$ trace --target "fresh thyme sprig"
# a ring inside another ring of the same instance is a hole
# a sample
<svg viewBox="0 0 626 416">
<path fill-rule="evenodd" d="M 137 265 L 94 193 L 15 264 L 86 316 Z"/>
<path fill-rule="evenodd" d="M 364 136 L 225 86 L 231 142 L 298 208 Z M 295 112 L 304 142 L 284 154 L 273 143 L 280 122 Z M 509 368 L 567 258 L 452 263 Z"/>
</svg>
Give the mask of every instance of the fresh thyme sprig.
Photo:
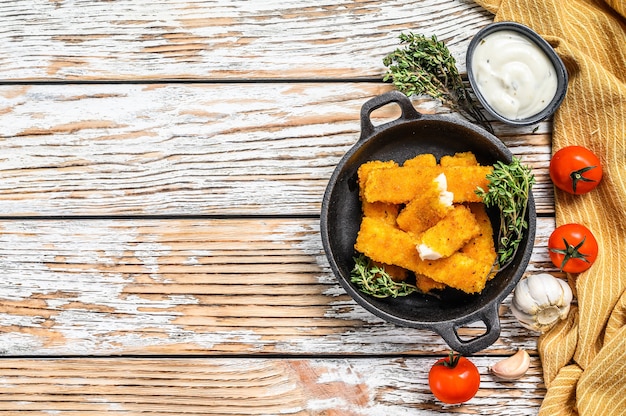
<svg viewBox="0 0 626 416">
<path fill-rule="evenodd" d="M 494 168 L 491 174 L 486 176 L 489 181 L 488 190 L 486 191 L 479 187 L 476 194 L 482 198 L 486 206 L 490 207 L 495 206 L 500 210 L 500 224 L 498 236 L 499 245 L 497 250 L 499 267 L 503 269 L 514 256 L 528 226 L 526 215 L 531 190 L 536 180 L 529 166 L 522 165 L 518 158 L 514 157 L 509 165 L 499 161 L 494 164 Z"/>
<path fill-rule="evenodd" d="M 400 34 L 399 38 L 404 47 L 397 49 L 383 58 L 383 64 L 389 69 L 382 80 L 387 81 L 391 79 L 394 86 L 401 92 L 408 96 L 425 94 L 441 101 L 453 110 L 461 112 L 468 118 L 493 133 L 490 123 L 478 108 L 470 93 L 470 87 L 466 88 L 456 66 L 456 61 L 444 43 L 437 40 L 436 35 L 428 38 L 423 35 L 417 35 L 409 32 Z"/>
<path fill-rule="evenodd" d="M 372 264 L 369 258 L 362 254 L 354 258 L 355 265 L 351 273 L 351 282 L 357 285 L 360 291 L 375 297 L 380 298 L 406 296 L 418 290 L 416 286 L 403 282 L 397 282 L 393 281 L 388 273 L 381 267 Z"/>
</svg>

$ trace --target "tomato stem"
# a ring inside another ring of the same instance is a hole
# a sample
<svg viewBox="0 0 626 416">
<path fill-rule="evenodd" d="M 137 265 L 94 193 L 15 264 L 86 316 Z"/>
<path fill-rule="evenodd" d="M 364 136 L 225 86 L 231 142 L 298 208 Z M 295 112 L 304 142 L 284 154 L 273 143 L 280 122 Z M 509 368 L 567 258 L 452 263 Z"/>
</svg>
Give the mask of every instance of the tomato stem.
<svg viewBox="0 0 626 416">
<path fill-rule="evenodd" d="M 587 259 L 588 255 L 580 252 L 580 248 L 584 245 L 586 239 L 586 235 L 579 244 L 575 246 L 571 245 L 564 237 L 563 242 L 565 246 L 565 249 L 561 249 L 553 248 L 549 250 L 555 253 L 562 254 L 564 257 L 560 267 L 562 271 L 566 264 L 570 259 L 578 259 L 583 261 L 589 263 L 589 260 Z"/>
<path fill-rule="evenodd" d="M 594 180 L 583 176 L 586 172 L 595 168 L 597 167 L 595 166 L 588 166 L 581 169 L 574 171 L 570 172 L 570 177 L 572 181 L 572 188 L 574 193 L 576 193 L 576 191 L 577 185 L 579 181 L 586 182 L 597 182 Z"/>
<path fill-rule="evenodd" d="M 435 364 L 440 365 L 441 365 L 452 369 L 456 367 L 461 357 L 461 354 L 455 353 L 454 351 L 450 351 L 447 359 L 445 359 Z"/>
</svg>

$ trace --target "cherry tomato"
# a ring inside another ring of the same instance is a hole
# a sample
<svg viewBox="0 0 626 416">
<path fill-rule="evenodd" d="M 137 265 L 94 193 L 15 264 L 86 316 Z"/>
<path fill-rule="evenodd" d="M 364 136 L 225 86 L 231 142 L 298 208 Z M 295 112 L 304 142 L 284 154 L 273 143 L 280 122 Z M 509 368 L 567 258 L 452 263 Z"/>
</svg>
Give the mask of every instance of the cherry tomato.
<svg viewBox="0 0 626 416">
<path fill-rule="evenodd" d="M 599 158 L 591 151 L 581 146 L 567 146 L 557 151 L 553 156 L 550 162 L 549 171 L 550 177 L 556 187 L 571 194 L 584 194 L 596 188 L 602 179 L 603 173 L 601 164 Z"/>
<path fill-rule="evenodd" d="M 460 355 L 451 352 L 448 357 L 440 359 L 431 367 L 428 378 L 430 388 L 435 397 L 442 402 L 449 404 L 457 404 L 465 402 L 471 399 L 475 395 L 479 388 L 480 382 L 480 376 L 477 367 L 468 359 Z"/>
<path fill-rule="evenodd" d="M 558 267 L 563 271 L 570 273 L 579 273 L 590 268 L 596 259 L 598 254 L 598 243 L 591 231 L 586 227 L 580 224 L 571 223 L 557 227 L 550 236 L 548 242 L 549 255 L 554 265 Z"/>
</svg>

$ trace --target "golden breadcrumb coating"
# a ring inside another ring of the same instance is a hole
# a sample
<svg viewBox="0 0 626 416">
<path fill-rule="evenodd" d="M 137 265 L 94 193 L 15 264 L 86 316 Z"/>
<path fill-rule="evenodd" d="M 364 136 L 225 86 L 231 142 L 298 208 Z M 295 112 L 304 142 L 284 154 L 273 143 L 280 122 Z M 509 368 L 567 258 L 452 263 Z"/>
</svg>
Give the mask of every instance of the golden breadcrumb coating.
<svg viewBox="0 0 626 416">
<path fill-rule="evenodd" d="M 475 192 L 478 187 L 487 189 L 489 181 L 486 176 L 492 172 L 493 166 L 479 166 L 474 153 L 462 152 L 449 156 L 443 156 L 438 164 L 433 154 L 422 154 L 405 161 L 402 167 L 393 161 L 373 161 L 365 163 L 358 169 L 359 196 L 362 203 L 363 217 L 355 245 L 355 249 L 386 270 L 395 281 L 405 281 L 410 273 L 414 274 L 417 288 L 425 293 L 450 287 L 469 293 L 477 293 L 482 291 L 488 278 L 492 278 L 497 270 L 492 224 L 482 201 Z M 426 256 L 422 259 L 418 250 L 421 243 Z M 445 181 L 436 177 L 445 174 Z M 427 259 L 441 256 L 435 260 Z"/>
<path fill-rule="evenodd" d="M 403 164 L 404 167 L 423 167 L 428 166 L 433 167 L 437 165 L 436 157 L 432 154 L 421 154 L 407 160 Z"/>
<path fill-rule="evenodd" d="M 493 278 L 497 270 L 497 266 L 496 262 L 497 258 L 493 236 L 493 228 L 489 217 L 486 211 L 485 205 L 481 203 L 472 203 L 469 206 L 480 227 L 480 231 L 478 235 L 472 239 L 464 246 L 459 251 L 474 259 L 483 263 L 494 265 L 494 269 L 490 274 L 488 278 Z"/>
<path fill-rule="evenodd" d="M 482 202 L 482 200 L 475 192 L 478 187 L 487 189 L 489 181 L 486 177 L 494 168 L 490 166 L 455 166 L 443 167 L 439 166 L 417 167 L 399 167 L 375 169 L 369 173 L 365 186 L 364 193 L 365 198 L 369 203 L 377 201 L 396 204 L 405 204 L 411 201 L 418 195 L 427 191 L 431 183 L 440 173 L 444 173 L 447 179 L 448 189 L 454 196 L 453 201 L 457 203 L 474 202 Z"/>
<path fill-rule="evenodd" d="M 366 201 L 373 202 L 379 201 L 396 204 L 404 204 L 410 202 L 418 195 L 427 191 L 432 185 L 433 180 L 443 171 L 440 166 L 430 166 L 426 167 L 402 167 L 379 169 L 372 171 L 368 176 L 364 192 Z"/>
<path fill-rule="evenodd" d="M 456 252 L 450 257 L 429 261 L 424 261 L 420 263 L 415 272 L 424 274 L 436 281 L 469 294 L 478 293 L 484 289 L 487 278 L 492 266 L 477 261 L 460 252 Z"/>
<path fill-rule="evenodd" d="M 356 240 L 355 249 L 375 261 L 387 264 L 393 264 L 412 271 L 417 274 L 422 274 L 436 281 L 468 293 L 476 293 L 481 291 L 484 287 L 491 265 L 486 265 L 458 252 L 449 257 L 437 260 L 427 261 L 421 260 L 415 247 L 415 239 L 409 234 L 379 219 L 364 217 Z"/>
<path fill-rule="evenodd" d="M 442 203 L 440 196 L 441 191 L 437 183 L 433 181 L 432 186 L 423 193 L 418 195 L 401 210 L 397 218 L 397 223 L 400 229 L 417 235 L 432 227 L 447 215 L 453 208 L 453 206 Z"/>
<path fill-rule="evenodd" d="M 424 275 L 420 274 L 415 274 L 416 282 L 416 287 L 423 293 L 428 293 L 434 290 L 443 290 L 448 286 L 444 284 L 436 281 Z"/>
<path fill-rule="evenodd" d="M 364 197 L 364 190 L 367 179 L 371 171 L 383 168 L 398 167 L 397 163 L 393 161 L 371 161 L 365 163 L 360 166 L 357 172 L 359 187 L 359 194 L 362 204 L 363 215 L 370 217 L 380 218 L 391 224 L 395 224 L 400 208 L 398 205 L 381 202 L 368 202 Z"/>
<path fill-rule="evenodd" d="M 451 166 L 443 168 L 443 171 L 446 176 L 448 185 L 448 190 L 454 194 L 453 202 L 457 203 L 476 202 L 483 202 L 481 197 L 476 194 L 476 190 L 480 187 L 485 190 L 488 188 L 489 182 L 486 176 L 493 172 L 493 166 Z"/>
<path fill-rule="evenodd" d="M 472 152 L 461 152 L 455 154 L 451 156 L 447 155 L 442 156 L 440 161 L 440 165 L 444 167 L 451 166 L 477 166 L 478 164 L 477 160 L 475 156 Z"/>
<path fill-rule="evenodd" d="M 376 169 L 387 168 L 391 168 L 398 167 L 398 164 L 394 160 L 388 161 L 383 161 L 374 160 L 365 163 L 359 166 L 357 173 L 359 184 L 360 191 L 362 191 L 364 187 L 370 172 Z"/>
<path fill-rule="evenodd" d="M 398 282 L 406 281 L 409 275 L 409 271 L 399 266 L 387 264 L 382 263 L 373 261 L 374 265 L 384 269 L 393 281 Z"/>
<path fill-rule="evenodd" d="M 424 260 L 427 251 L 437 253 L 438 257 L 448 257 L 459 250 L 469 241 L 480 233 L 480 229 L 479 224 L 469 208 L 463 205 L 456 205 L 451 212 L 433 226 L 425 231 L 419 238 L 418 251 L 420 251 L 420 255 Z"/>
<path fill-rule="evenodd" d="M 407 233 L 379 219 L 366 217 L 363 217 L 356 241 L 355 248 L 358 252 L 362 253 L 374 261 L 383 263 L 396 265 L 412 271 L 414 271 L 421 262 L 415 246 L 416 241 Z"/>
</svg>

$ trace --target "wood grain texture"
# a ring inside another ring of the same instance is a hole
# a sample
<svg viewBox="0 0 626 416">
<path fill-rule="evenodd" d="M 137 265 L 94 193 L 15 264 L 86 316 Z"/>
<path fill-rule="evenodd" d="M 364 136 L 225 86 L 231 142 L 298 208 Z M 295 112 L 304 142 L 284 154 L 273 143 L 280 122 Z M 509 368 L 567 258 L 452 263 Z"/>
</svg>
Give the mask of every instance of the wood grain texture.
<svg viewBox="0 0 626 416">
<path fill-rule="evenodd" d="M 385 323 L 356 304 L 339 285 L 330 271 L 319 238 L 318 221 L 314 219 L 87 220 L 13 220 L 0 222 L 0 333 L 0 353 L 5 356 L 28 355 L 183 354 L 344 354 L 348 355 L 387 354 L 427 354 L 448 350 L 439 336 L 426 330 L 402 328 Z M 536 334 L 523 329 L 511 314 L 507 298 L 500 310 L 503 329 L 501 339 L 484 354 L 509 353 L 520 347 L 535 350 Z M 540 219 L 535 251 L 528 272 L 551 271 L 545 242 L 553 225 L 552 219 Z M 459 330 L 462 337 L 473 337 L 480 333 L 480 323 Z"/>
<path fill-rule="evenodd" d="M 379 83 L 272 83 L 255 85 L 237 84 L 64 85 L 0 86 L 0 141 L 3 150 L 0 157 L 0 216 L 97 215 L 240 215 L 258 214 L 277 215 L 318 215 L 327 182 L 341 157 L 358 139 L 360 132 L 360 108 L 367 100 L 390 89 L 390 85 Z M 553 210 L 553 189 L 547 173 L 550 150 L 550 123 L 517 129 L 495 122 L 496 134 L 525 162 L 532 166 L 538 181 L 535 190 L 538 212 L 551 214 Z M 432 99 L 415 98 L 415 106 L 424 113 L 447 112 Z M 389 121 L 400 115 L 392 104 L 372 115 L 375 122 Z"/>
<path fill-rule="evenodd" d="M 522 328 L 509 311 L 510 295 L 500 307 L 502 331 L 499 341 L 472 358 L 481 373 L 481 389 L 473 400 L 462 406 L 443 406 L 429 393 L 426 371 L 449 348 L 431 331 L 397 327 L 380 320 L 355 303 L 333 277 L 321 246 L 318 217 L 324 189 L 337 162 L 360 136 L 359 110 L 365 101 L 392 88 L 380 81 L 385 71 L 381 58 L 398 47 L 398 34 L 408 31 L 436 36 L 448 44 L 463 73 L 466 49 L 471 37 L 494 17 L 471 0 L 326 1 L 120 0 L 0 1 L 0 245 L 0 415 L 299 415 L 351 416 L 426 415 L 536 415 L 545 391 L 536 346 L 536 334 Z M 551 122 L 520 128 L 494 123 L 496 134 L 533 169 L 538 181 L 534 189 L 539 217 L 535 247 L 528 272 L 555 271 L 547 256 L 547 239 L 554 226 L 553 192 L 547 173 L 551 141 Z M 533 361 L 528 375 L 518 382 L 500 382 L 488 374 L 488 366 L 519 348 L 529 349 Z M 412 101 L 424 113 L 450 113 L 433 101 L 419 97 Z M 392 120 L 400 114 L 392 105 L 371 115 L 377 124 Z M 460 329 L 461 336 L 475 336 L 483 330 L 479 322 Z"/>
<path fill-rule="evenodd" d="M 410 30 L 428 35 L 435 34 L 449 45 L 462 70 L 465 66 L 465 51 L 472 34 L 493 20 L 492 15 L 470 0 L 402 0 L 393 2 L 336 0 L 330 1 L 279 0 L 249 1 L 130 0 L 124 1 L 56 0 L 0 1 L 3 28 L 0 32 L 0 80 L 23 81 L 48 80 L 258 79 L 263 78 L 278 79 L 383 77 L 382 57 L 398 46 L 398 34 Z"/>
<path fill-rule="evenodd" d="M 29 360 L 25 359 L 0 360 L 0 415 L 99 415 L 103 414 L 160 416 L 169 415 L 357 415 L 368 416 L 391 415 L 447 415 L 474 414 L 500 416 L 536 415 L 545 389 L 541 381 L 540 360 L 532 358 L 530 371 L 520 381 L 503 382 L 488 374 L 488 370 L 500 357 L 482 357 L 473 359 L 481 374 L 481 388 L 475 397 L 461 406 L 443 405 L 435 399 L 428 387 L 427 372 L 437 357 L 420 358 L 316 359 L 213 359 L 150 358 Z"/>
</svg>

